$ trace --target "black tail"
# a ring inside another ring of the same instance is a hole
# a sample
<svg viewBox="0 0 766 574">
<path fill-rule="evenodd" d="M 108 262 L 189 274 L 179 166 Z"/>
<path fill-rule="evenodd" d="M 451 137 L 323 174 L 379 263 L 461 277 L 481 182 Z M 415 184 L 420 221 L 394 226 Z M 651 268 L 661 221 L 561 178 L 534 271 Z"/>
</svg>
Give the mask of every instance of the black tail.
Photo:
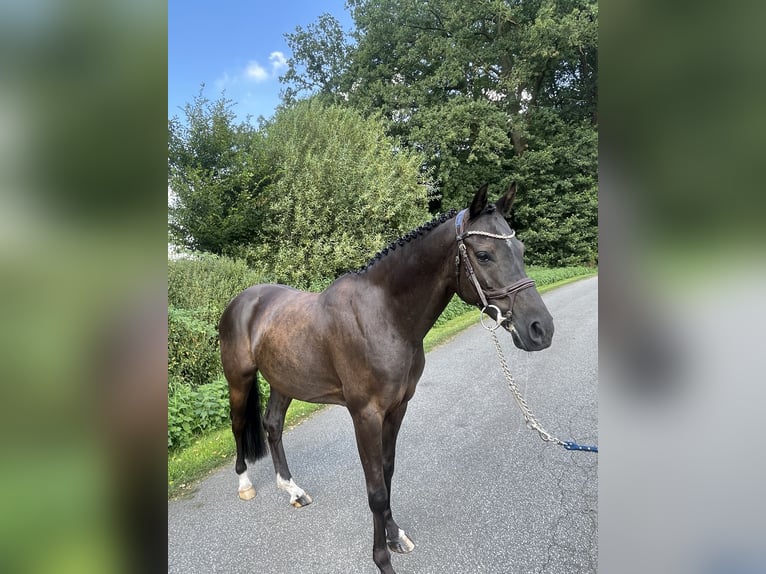
<svg viewBox="0 0 766 574">
<path fill-rule="evenodd" d="M 268 452 L 265 440 L 265 435 L 262 423 L 260 392 L 257 371 L 256 373 L 248 396 L 245 416 L 246 418 L 244 431 L 242 439 L 245 459 L 249 462 L 254 462 L 259 459 L 264 457 Z"/>
</svg>

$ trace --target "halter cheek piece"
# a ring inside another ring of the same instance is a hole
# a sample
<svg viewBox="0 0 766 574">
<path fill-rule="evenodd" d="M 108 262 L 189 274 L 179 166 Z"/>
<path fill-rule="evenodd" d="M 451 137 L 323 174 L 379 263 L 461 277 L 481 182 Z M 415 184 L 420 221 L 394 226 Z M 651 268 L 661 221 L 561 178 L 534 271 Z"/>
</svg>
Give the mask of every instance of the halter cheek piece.
<svg viewBox="0 0 766 574">
<path fill-rule="evenodd" d="M 462 259 L 467 277 L 471 280 L 481 301 L 483 313 L 490 308 L 497 310 L 495 320 L 497 324 L 493 330 L 499 327 L 503 322 L 511 320 L 512 312 L 516 293 L 536 284 L 533 279 L 525 277 L 505 287 L 497 289 L 485 289 L 481 287 L 467 253 L 467 248 L 464 242 L 465 237 L 476 235 L 505 240 L 510 239 L 516 235 L 514 231 L 507 235 L 496 234 L 480 231 L 465 231 L 468 209 L 463 209 L 456 217 L 455 223 L 458 248 L 458 254 L 456 258 L 456 277 L 459 289 L 459 277 L 460 263 Z M 498 307 L 494 305 L 490 305 L 488 301 L 494 299 L 502 299 L 507 297 L 511 300 L 507 316 L 501 320 L 501 313 Z"/>
</svg>

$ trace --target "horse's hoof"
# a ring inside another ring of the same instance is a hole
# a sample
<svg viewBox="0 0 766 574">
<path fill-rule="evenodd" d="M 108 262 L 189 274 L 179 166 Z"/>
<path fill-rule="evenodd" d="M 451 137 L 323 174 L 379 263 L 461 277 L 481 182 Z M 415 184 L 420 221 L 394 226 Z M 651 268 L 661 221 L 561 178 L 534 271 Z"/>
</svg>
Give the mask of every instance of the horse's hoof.
<svg viewBox="0 0 766 574">
<path fill-rule="evenodd" d="M 308 505 L 312 503 L 312 499 L 309 495 L 304 493 L 304 494 L 295 499 L 290 502 L 296 508 L 300 508 Z"/>
<path fill-rule="evenodd" d="M 250 500 L 256 497 L 256 491 L 254 487 L 250 486 L 250 487 L 244 490 L 239 490 L 239 495 L 240 499 L 245 500 Z"/>
<path fill-rule="evenodd" d="M 391 551 L 404 554 L 412 552 L 415 547 L 415 545 L 410 538 L 406 535 L 404 531 L 400 529 L 399 534 L 397 539 L 387 540 L 387 545 Z"/>
</svg>

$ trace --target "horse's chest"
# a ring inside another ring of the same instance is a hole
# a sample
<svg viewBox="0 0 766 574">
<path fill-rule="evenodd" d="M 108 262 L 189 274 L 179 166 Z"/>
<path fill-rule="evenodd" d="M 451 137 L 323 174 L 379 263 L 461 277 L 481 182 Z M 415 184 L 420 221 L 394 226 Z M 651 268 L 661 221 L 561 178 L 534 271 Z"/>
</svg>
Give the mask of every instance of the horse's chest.
<svg viewBox="0 0 766 574">
<path fill-rule="evenodd" d="M 415 392 L 417 384 L 422 374 L 424 366 L 424 356 L 416 351 L 401 358 L 399 374 L 391 379 L 398 382 L 399 390 L 399 400 L 405 402 L 410 400 Z"/>
</svg>

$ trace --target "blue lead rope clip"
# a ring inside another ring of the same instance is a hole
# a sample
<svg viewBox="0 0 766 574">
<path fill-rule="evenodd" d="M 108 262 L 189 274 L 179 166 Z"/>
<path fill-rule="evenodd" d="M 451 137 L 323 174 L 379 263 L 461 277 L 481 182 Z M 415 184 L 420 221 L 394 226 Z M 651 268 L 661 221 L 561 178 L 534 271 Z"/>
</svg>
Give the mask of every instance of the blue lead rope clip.
<svg viewBox="0 0 766 574">
<path fill-rule="evenodd" d="M 594 452 L 598 453 L 598 446 L 592 445 L 581 445 L 576 443 L 572 441 L 564 441 L 563 446 L 568 450 L 574 450 L 581 451 Z"/>
</svg>

